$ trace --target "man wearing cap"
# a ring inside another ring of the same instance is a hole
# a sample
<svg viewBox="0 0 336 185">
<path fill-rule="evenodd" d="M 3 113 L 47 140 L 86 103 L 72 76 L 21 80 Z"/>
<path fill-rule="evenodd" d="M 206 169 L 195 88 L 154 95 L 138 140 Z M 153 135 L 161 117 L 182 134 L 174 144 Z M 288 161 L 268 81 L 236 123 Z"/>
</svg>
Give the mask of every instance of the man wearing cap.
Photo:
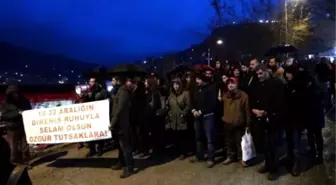
<svg viewBox="0 0 336 185">
<path fill-rule="evenodd" d="M 250 110 L 248 96 L 246 93 L 238 89 L 238 80 L 236 77 L 232 77 L 227 80 L 228 91 L 223 95 L 222 100 L 223 105 L 224 109 L 222 120 L 224 124 L 224 129 L 225 137 L 227 152 L 227 157 L 223 164 L 227 165 L 237 160 L 239 160 L 242 166 L 245 167 L 247 166 L 245 162 L 240 159 L 242 159 L 241 142 L 241 138 L 244 133 L 245 128 L 249 126 L 250 122 Z"/>
<path fill-rule="evenodd" d="M 214 112 L 216 104 L 216 89 L 214 85 L 210 83 L 210 79 L 203 73 L 199 73 L 196 78 L 197 87 L 196 91 L 192 94 L 193 98 L 192 99 L 192 113 L 194 117 L 194 124 L 196 140 L 196 158 L 191 160 L 192 163 L 197 162 L 201 162 L 205 160 L 204 153 L 204 143 L 203 138 L 206 136 L 208 153 L 207 158 L 207 167 L 211 169 L 214 165 L 215 145 L 214 147 L 215 139 L 215 133 Z"/>
</svg>

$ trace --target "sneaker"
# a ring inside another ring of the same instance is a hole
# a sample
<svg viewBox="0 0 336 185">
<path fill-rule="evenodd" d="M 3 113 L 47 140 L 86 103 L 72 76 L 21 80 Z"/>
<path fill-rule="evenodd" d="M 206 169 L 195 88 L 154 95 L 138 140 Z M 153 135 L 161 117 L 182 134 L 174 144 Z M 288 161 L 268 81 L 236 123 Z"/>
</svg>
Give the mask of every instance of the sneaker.
<svg viewBox="0 0 336 185">
<path fill-rule="evenodd" d="M 244 161 L 240 160 L 240 165 L 245 168 L 246 167 L 248 167 L 248 164 Z"/>
<path fill-rule="evenodd" d="M 228 157 L 221 163 L 224 165 L 228 165 L 234 162 L 234 160 L 232 158 Z"/>
<path fill-rule="evenodd" d="M 134 173 L 133 169 L 132 171 L 126 170 L 124 170 L 120 176 L 121 179 L 124 179 L 134 174 Z"/>
<path fill-rule="evenodd" d="M 196 158 L 192 158 L 190 161 L 190 163 L 197 163 L 204 162 L 204 160 L 200 160 Z"/>
<path fill-rule="evenodd" d="M 270 172 L 267 177 L 268 180 L 273 181 L 277 179 L 278 177 L 276 173 L 274 172 Z"/>
<path fill-rule="evenodd" d="M 206 166 L 208 168 L 213 168 L 215 164 L 214 161 L 210 160 L 211 161 L 207 161 Z"/>
<path fill-rule="evenodd" d="M 262 166 L 258 171 L 258 173 L 259 173 L 263 174 L 268 172 L 268 168 L 267 170 L 266 166 Z"/>
<path fill-rule="evenodd" d="M 123 168 L 125 166 L 120 163 L 116 163 L 118 164 L 111 166 L 111 169 L 114 170 L 122 170 Z"/>
</svg>

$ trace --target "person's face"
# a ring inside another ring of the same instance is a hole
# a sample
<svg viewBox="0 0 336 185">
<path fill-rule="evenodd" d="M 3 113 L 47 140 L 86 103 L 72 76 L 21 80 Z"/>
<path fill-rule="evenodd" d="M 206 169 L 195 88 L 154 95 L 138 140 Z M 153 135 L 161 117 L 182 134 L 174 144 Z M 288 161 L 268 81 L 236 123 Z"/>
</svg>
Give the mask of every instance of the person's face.
<svg viewBox="0 0 336 185">
<path fill-rule="evenodd" d="M 96 79 L 95 78 L 91 78 L 89 81 L 89 85 L 92 86 L 94 86 L 96 83 Z"/>
<path fill-rule="evenodd" d="M 285 65 L 287 66 L 291 66 L 293 64 L 294 60 L 293 58 L 289 58 L 286 62 Z"/>
<path fill-rule="evenodd" d="M 240 72 L 239 69 L 234 69 L 233 74 L 235 77 L 239 77 L 240 76 Z"/>
<path fill-rule="evenodd" d="M 216 63 L 216 67 L 218 70 L 221 66 L 220 62 L 218 60 Z"/>
<path fill-rule="evenodd" d="M 247 72 L 248 69 L 246 65 L 242 65 L 241 68 L 241 69 L 243 72 Z"/>
<path fill-rule="evenodd" d="M 200 86 L 203 84 L 203 80 L 199 78 L 196 78 L 196 83 L 199 87 Z"/>
<path fill-rule="evenodd" d="M 258 65 L 257 61 L 258 60 L 254 59 L 250 61 L 250 68 L 253 72 L 254 70 Z"/>
<path fill-rule="evenodd" d="M 269 65 L 272 69 L 277 67 L 277 66 L 276 62 L 274 58 L 271 58 L 269 62 Z"/>
<path fill-rule="evenodd" d="M 206 77 L 211 78 L 212 76 L 212 72 L 210 71 L 206 71 L 205 74 Z"/>
<path fill-rule="evenodd" d="M 222 75 L 222 80 L 225 84 L 227 82 L 228 78 L 226 75 Z"/>
<path fill-rule="evenodd" d="M 130 90 L 133 90 L 134 87 L 132 82 L 129 80 L 127 80 L 125 84 L 126 88 Z"/>
<path fill-rule="evenodd" d="M 256 73 L 260 81 L 261 79 L 261 81 L 265 80 L 266 76 L 266 72 L 262 71 L 263 70 L 258 70 Z"/>
<path fill-rule="evenodd" d="M 180 89 L 180 84 L 179 84 L 175 82 L 174 84 L 173 82 L 173 88 L 176 92 L 177 91 Z"/>
<path fill-rule="evenodd" d="M 190 76 L 187 76 L 186 79 L 186 80 L 188 84 L 191 80 Z"/>
<path fill-rule="evenodd" d="M 117 80 L 114 78 L 112 78 L 112 84 L 113 86 L 117 85 Z"/>
<path fill-rule="evenodd" d="M 286 79 L 289 81 L 293 80 L 294 77 L 293 74 L 290 73 L 286 73 Z"/>
<path fill-rule="evenodd" d="M 235 83 L 231 81 L 229 81 L 228 84 L 228 89 L 229 91 L 233 91 L 237 89 L 238 86 L 237 83 Z"/>
</svg>

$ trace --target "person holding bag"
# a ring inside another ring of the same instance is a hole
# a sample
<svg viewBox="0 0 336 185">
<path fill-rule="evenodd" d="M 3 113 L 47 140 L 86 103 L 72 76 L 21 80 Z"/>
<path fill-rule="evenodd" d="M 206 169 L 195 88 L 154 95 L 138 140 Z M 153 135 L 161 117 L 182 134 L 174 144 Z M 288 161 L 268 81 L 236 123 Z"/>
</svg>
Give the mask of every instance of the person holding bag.
<svg viewBox="0 0 336 185">
<path fill-rule="evenodd" d="M 246 127 L 250 126 L 250 110 L 248 98 L 248 95 L 244 92 L 238 89 L 238 80 L 236 77 L 232 77 L 227 80 L 228 92 L 224 93 L 222 100 L 223 106 L 224 108 L 222 120 L 224 124 L 224 129 L 225 137 L 227 152 L 227 157 L 223 163 L 225 166 L 238 160 L 243 167 L 247 167 L 247 164 L 242 160 L 242 156 L 241 139 L 244 133 Z"/>
</svg>

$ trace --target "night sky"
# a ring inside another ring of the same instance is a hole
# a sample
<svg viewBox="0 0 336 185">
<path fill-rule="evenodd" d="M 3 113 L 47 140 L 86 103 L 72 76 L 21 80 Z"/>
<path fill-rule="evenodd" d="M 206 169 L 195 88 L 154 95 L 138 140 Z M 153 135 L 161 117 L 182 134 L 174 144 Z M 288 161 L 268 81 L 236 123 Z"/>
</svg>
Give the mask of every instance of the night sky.
<svg viewBox="0 0 336 185">
<path fill-rule="evenodd" d="M 0 2 L 0 40 L 46 53 L 58 54 L 85 61 L 110 65 L 115 63 L 144 58 L 151 55 L 157 56 L 169 52 L 175 52 L 187 48 L 192 44 L 201 42 L 209 33 L 209 20 L 214 13 L 209 0 L 89 0 L 4 0 Z"/>
</svg>

